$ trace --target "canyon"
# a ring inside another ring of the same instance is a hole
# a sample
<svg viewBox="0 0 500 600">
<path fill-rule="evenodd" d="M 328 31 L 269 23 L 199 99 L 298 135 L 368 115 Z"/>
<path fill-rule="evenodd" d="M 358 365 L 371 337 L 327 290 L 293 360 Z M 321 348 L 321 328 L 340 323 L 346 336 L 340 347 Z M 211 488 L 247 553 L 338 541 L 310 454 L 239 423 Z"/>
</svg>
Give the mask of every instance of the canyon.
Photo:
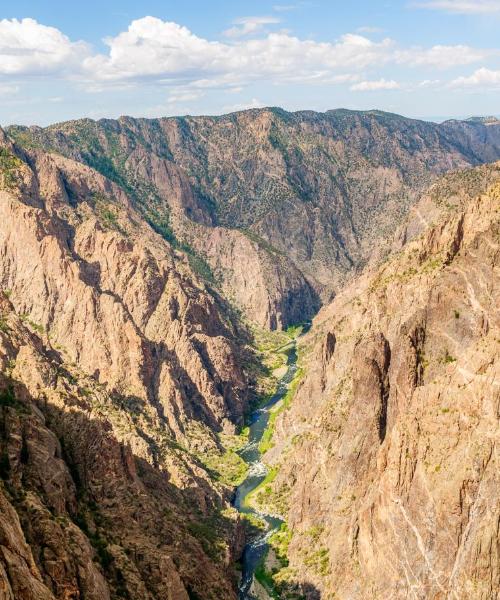
<svg viewBox="0 0 500 600">
<path fill-rule="evenodd" d="M 0 132 L 0 503 L 0 600 L 109 599 L 233 600 L 239 596 L 238 564 L 248 543 L 265 533 L 267 555 L 254 578 L 253 593 L 264 597 L 319 599 L 495 599 L 500 588 L 499 503 L 498 280 L 500 177 L 500 122 L 493 120 L 448 121 L 439 125 L 375 111 L 288 112 L 272 107 L 213 117 L 69 121 L 44 128 L 11 126 Z M 247 499 L 253 507 L 284 522 L 274 533 L 234 508 L 234 491 L 247 477 L 248 419 L 274 396 L 289 357 L 285 348 L 297 338 L 297 366 L 286 394 L 277 397 L 259 445 L 267 472 Z M 297 326 L 313 320 L 299 338 Z"/>
</svg>

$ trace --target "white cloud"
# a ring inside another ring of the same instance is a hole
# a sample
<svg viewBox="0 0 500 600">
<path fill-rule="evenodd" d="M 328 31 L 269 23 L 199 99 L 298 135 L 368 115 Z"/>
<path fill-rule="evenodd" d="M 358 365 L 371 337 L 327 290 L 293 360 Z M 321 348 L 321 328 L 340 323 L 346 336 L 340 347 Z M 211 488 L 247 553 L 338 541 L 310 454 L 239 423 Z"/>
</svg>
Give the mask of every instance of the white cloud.
<svg viewBox="0 0 500 600">
<path fill-rule="evenodd" d="M 251 109 L 260 108 L 266 106 L 259 100 L 254 97 L 251 101 L 247 102 L 230 105 L 225 106 L 221 107 L 223 112 L 234 112 Z"/>
<path fill-rule="evenodd" d="M 13 95 L 18 94 L 20 90 L 19 86 L 16 85 L 0 84 L 0 96 L 9 96 Z"/>
<path fill-rule="evenodd" d="M 358 27 L 356 31 L 359 33 L 379 33 L 383 31 L 381 28 L 373 26 L 360 26 L 362 27 Z"/>
<path fill-rule="evenodd" d="M 500 0 L 431 0 L 429 1 L 416 3 L 415 6 L 422 8 L 441 10 L 448 12 L 460 14 L 485 14 L 500 13 Z"/>
<path fill-rule="evenodd" d="M 88 53 L 88 46 L 82 42 L 71 42 L 68 37 L 55 28 L 42 25 L 30 18 L 20 20 L 14 19 L 10 20 L 4 19 L 0 21 L 0 74 L 6 75 L 33 74 L 45 74 L 59 72 L 66 72 L 73 67 L 80 65 L 82 60 Z"/>
<path fill-rule="evenodd" d="M 226 83 L 236 85 L 241 82 L 261 78 L 271 78 L 275 81 L 289 76 L 298 77 L 309 77 L 314 73 L 331 74 L 332 70 L 347 69 L 362 69 L 375 64 L 379 65 L 389 60 L 393 42 L 387 39 L 380 42 L 374 42 L 360 35 L 346 34 L 335 43 L 302 40 L 286 33 L 272 33 L 261 39 L 239 40 L 231 44 L 207 40 L 193 34 L 186 28 L 172 22 L 164 22 L 154 17 L 146 17 L 132 22 L 127 31 L 105 41 L 109 48 L 108 54 L 102 54 L 87 58 L 83 63 L 88 74 L 101 80 L 111 81 L 155 78 L 169 80 L 226 79 Z"/>
<path fill-rule="evenodd" d="M 427 79 L 420 82 L 418 85 L 419 88 L 431 88 L 439 86 L 442 82 L 439 80 L 431 80 Z"/>
<path fill-rule="evenodd" d="M 477 70 L 471 75 L 467 77 L 460 77 L 451 82 L 450 87 L 457 88 L 489 88 L 500 89 L 500 70 L 492 70 L 483 67 Z"/>
<path fill-rule="evenodd" d="M 380 79 L 375 81 L 363 81 L 355 84 L 350 87 L 350 91 L 370 91 L 391 90 L 395 90 L 400 89 L 400 85 L 397 81 L 391 80 Z"/>
<path fill-rule="evenodd" d="M 210 89 L 241 90 L 243 86 L 260 81 L 266 81 L 277 85 L 298 83 L 351 85 L 352 91 L 395 90 L 401 85 L 391 79 L 378 79 L 369 72 L 392 65 L 404 65 L 424 69 L 444 69 L 473 63 L 497 55 L 498 51 L 479 50 L 464 45 L 403 48 L 390 39 L 374 41 L 361 34 L 346 34 L 331 43 L 299 38 L 284 31 L 269 33 L 259 38 L 251 35 L 267 25 L 278 22 L 274 17 L 247 17 L 235 23 L 240 33 L 230 41 L 210 41 L 173 22 L 166 22 L 154 17 L 145 17 L 131 22 L 127 30 L 104 40 L 108 51 L 93 55 L 85 42 L 74 42 L 57 29 L 40 24 L 32 19 L 0 21 L 0 76 L 11 77 L 5 84 L 19 83 L 23 76 L 48 75 L 69 79 L 86 92 L 123 91 L 145 84 L 168 87 L 172 91 L 167 101 L 168 106 L 195 101 Z M 492 71 L 481 69 L 471 76 L 459 78 L 452 85 L 469 88 L 479 78 L 484 86 Z"/>
<path fill-rule="evenodd" d="M 223 33 L 228 37 L 236 38 L 258 33 L 265 29 L 265 25 L 277 24 L 281 22 L 281 20 L 275 17 L 265 17 L 267 16 L 260 17 L 257 16 L 253 17 L 245 17 L 237 19 L 233 22 L 234 27 L 230 28 Z"/>
<path fill-rule="evenodd" d="M 406 64 L 417 67 L 432 67 L 440 69 L 445 69 L 468 64 L 480 61 L 487 57 L 491 52 L 476 49 L 463 45 L 447 46 L 441 45 L 437 45 L 427 49 L 416 47 L 404 50 L 400 50 L 396 51 L 395 56 L 396 62 Z"/>
<path fill-rule="evenodd" d="M 203 92 L 187 89 L 181 89 L 175 90 L 169 94 L 167 101 L 170 105 L 171 104 L 182 102 L 191 102 L 197 100 L 201 98 L 205 95 Z"/>
</svg>

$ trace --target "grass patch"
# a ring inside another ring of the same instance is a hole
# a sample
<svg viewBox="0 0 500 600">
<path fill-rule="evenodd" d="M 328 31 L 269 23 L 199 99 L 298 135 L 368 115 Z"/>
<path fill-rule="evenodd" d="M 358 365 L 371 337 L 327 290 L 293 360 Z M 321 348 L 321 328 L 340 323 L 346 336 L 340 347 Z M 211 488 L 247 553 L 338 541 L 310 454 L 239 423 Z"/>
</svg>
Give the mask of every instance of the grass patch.
<svg viewBox="0 0 500 600">
<path fill-rule="evenodd" d="M 221 434 L 218 439 L 225 451 L 222 452 L 215 448 L 196 455 L 214 479 L 230 487 L 236 487 L 242 483 L 246 477 L 249 468 L 247 463 L 239 456 L 238 451 L 248 442 L 249 428 L 245 427 L 238 435 L 227 435 Z"/>
<path fill-rule="evenodd" d="M 273 439 L 276 421 L 279 415 L 289 408 L 297 390 L 304 376 L 304 370 L 299 367 L 296 372 L 287 392 L 281 401 L 281 403 L 273 410 L 271 412 L 269 419 L 268 425 L 263 435 L 259 444 L 259 451 L 263 454 L 274 447 Z"/>
<path fill-rule="evenodd" d="M 19 171 L 23 164 L 23 162 L 6 148 L 0 146 L 0 188 L 10 190 L 14 189 L 20 181 L 20 176 Z"/>
</svg>

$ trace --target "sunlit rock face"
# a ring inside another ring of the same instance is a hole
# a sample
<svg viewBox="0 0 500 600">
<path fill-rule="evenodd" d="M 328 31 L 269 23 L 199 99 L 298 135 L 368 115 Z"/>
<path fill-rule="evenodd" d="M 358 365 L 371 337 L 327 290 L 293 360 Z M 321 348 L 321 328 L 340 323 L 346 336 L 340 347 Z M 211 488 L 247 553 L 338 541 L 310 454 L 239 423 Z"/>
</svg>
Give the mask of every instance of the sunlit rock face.
<svg viewBox="0 0 500 600">
<path fill-rule="evenodd" d="M 0 420 L 1 426 L 0 597 L 12 599 L 90 598 L 100 600 L 117 597 L 187 599 L 192 597 L 237 598 L 234 566 L 242 541 L 240 524 L 229 503 L 230 490 L 215 482 L 191 453 L 217 447 L 216 432 L 234 432 L 247 406 L 248 384 L 242 369 L 244 349 L 224 304 L 192 270 L 186 257 L 146 225 L 122 189 L 85 165 L 37 150 L 25 154 L 3 137 L 0 188 Z"/>
<path fill-rule="evenodd" d="M 369 269 L 320 311 L 302 345 L 306 375 L 289 411 L 277 421 L 274 447 L 266 459 L 281 466 L 272 490 L 288 507 L 288 522 L 294 533 L 290 547 L 292 580 L 310 582 L 327 597 L 356 599 L 375 598 L 472 598 L 492 600 L 498 592 L 499 574 L 498 533 L 500 480 L 497 450 L 499 435 L 498 345 L 499 341 L 499 230 L 500 168 L 498 164 L 447 176 L 424 195 L 395 239 L 393 254 L 381 266 Z"/>
<path fill-rule="evenodd" d="M 281 328 L 308 318 L 376 253 L 384 252 L 380 241 L 391 236 L 415 201 L 418 192 L 441 173 L 500 159 L 500 123 L 450 121 L 440 125 L 418 121 L 379 111 L 362 112 L 339 110 L 317 113 L 310 111 L 291 113 L 278 109 L 256 109 L 219 117 L 194 117 L 159 119 L 79 120 L 44 128 L 9 128 L 9 133 L 26 146 L 36 146 L 60 153 L 92 166 L 130 192 L 135 206 L 158 230 L 193 248 L 207 261 L 223 291 L 248 318 L 267 328 Z"/>
</svg>

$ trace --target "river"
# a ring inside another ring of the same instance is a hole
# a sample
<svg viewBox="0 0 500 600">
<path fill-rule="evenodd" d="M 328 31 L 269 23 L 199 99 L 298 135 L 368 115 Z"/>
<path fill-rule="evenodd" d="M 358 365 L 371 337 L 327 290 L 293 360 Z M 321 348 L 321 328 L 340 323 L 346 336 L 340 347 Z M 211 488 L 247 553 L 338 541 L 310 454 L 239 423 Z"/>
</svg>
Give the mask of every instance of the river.
<svg viewBox="0 0 500 600">
<path fill-rule="evenodd" d="M 251 541 L 245 546 L 242 558 L 242 577 L 239 590 L 239 600 L 255 600 L 250 591 L 256 569 L 264 557 L 268 549 L 268 539 L 284 523 L 281 519 L 265 514 L 245 504 L 245 498 L 262 483 L 267 474 L 267 468 L 261 460 L 261 454 L 258 447 L 269 421 L 271 410 L 286 394 L 288 386 L 293 379 L 297 369 L 297 363 L 296 341 L 292 340 L 282 351 L 289 347 L 287 362 L 287 370 L 280 380 L 277 390 L 267 403 L 256 410 L 251 415 L 249 421 L 249 441 L 239 452 L 240 455 L 250 467 L 246 478 L 236 491 L 233 505 L 242 513 L 254 515 L 267 523 L 267 531 Z"/>
</svg>

